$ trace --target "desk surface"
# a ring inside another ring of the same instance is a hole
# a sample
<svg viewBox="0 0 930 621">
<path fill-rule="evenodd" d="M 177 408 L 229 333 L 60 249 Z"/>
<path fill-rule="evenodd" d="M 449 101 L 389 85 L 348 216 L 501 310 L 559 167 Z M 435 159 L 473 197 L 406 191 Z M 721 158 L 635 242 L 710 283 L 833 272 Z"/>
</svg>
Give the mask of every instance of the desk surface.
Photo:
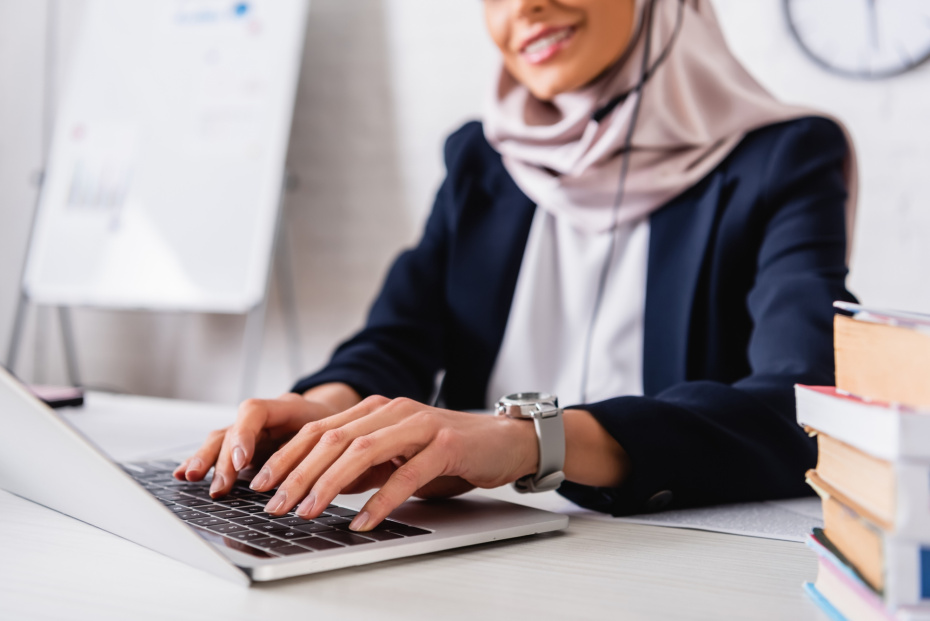
<svg viewBox="0 0 930 621">
<path fill-rule="evenodd" d="M 561 533 L 490 544 L 242 588 L 189 567 L 73 519 L 0 491 L 0 619 L 308 619 L 329 613 L 336 620 L 434 618 L 637 619 L 825 619 L 801 591 L 801 583 L 816 577 L 816 559 L 802 544 L 704 532 L 622 523 L 574 510 L 570 527 Z M 232 408 L 91 393 L 86 410 L 67 415 L 71 421 L 118 460 L 175 453 L 199 439 L 208 430 L 228 423 L 234 413 Z M 499 489 L 494 495 L 521 502 L 525 498 Z M 555 499 L 531 498 L 529 502 L 551 504 Z"/>
</svg>

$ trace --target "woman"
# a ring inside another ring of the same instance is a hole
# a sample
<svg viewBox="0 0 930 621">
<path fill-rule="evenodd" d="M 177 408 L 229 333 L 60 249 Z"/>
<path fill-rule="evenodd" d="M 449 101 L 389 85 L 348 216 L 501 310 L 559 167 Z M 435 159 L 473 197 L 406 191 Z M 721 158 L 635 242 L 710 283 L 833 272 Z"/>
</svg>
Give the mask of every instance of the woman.
<svg viewBox="0 0 930 621">
<path fill-rule="evenodd" d="M 504 63 L 484 125 L 469 123 L 448 139 L 445 151 L 448 173 L 418 246 L 398 257 L 362 331 L 338 348 L 329 364 L 278 400 L 247 400 L 233 426 L 213 433 L 175 476 L 199 481 L 215 463 L 211 493 L 219 497 L 230 490 L 238 472 L 277 449 L 251 483 L 260 492 L 278 488 L 266 510 L 315 518 L 338 493 L 380 487 L 349 527 L 369 531 L 409 496 L 442 496 L 519 481 L 531 489 L 553 488 L 565 477 L 559 491 L 582 506 L 618 514 L 692 505 L 794 496 L 805 493 L 803 472 L 814 464 L 816 446 L 794 422 L 793 383 L 832 384 L 832 300 L 852 298 L 845 288 L 851 149 L 838 124 L 781 104 L 764 92 L 729 53 L 707 0 L 484 0 L 487 25 Z M 523 390 L 547 390 L 576 405 L 563 411 L 564 444 L 543 437 L 527 419 L 465 413 L 491 407 L 502 394 Z M 425 405 L 442 370 L 441 408 Z"/>
</svg>

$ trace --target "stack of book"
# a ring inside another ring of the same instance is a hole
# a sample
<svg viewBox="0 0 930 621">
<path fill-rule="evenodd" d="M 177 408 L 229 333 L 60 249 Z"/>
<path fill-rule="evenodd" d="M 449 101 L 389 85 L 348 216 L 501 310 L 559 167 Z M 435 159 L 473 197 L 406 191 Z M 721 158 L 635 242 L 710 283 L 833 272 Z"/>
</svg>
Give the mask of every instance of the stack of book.
<svg viewBox="0 0 930 621">
<path fill-rule="evenodd" d="M 807 480 L 823 500 L 824 529 L 815 529 L 807 543 L 818 554 L 819 568 L 816 583 L 804 585 L 808 593 L 833 619 L 930 619 L 930 316 L 870 310 L 856 305 L 836 303 L 842 313 L 835 316 L 836 387 L 796 386 L 798 422 L 817 436 L 819 455 L 816 469 L 807 472 Z"/>
</svg>

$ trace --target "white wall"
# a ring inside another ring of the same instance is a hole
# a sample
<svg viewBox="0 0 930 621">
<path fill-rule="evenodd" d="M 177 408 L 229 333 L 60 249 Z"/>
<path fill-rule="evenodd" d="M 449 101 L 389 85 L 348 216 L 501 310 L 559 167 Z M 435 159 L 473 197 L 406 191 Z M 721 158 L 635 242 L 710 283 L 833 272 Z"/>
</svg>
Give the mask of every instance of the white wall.
<svg viewBox="0 0 930 621">
<path fill-rule="evenodd" d="M 831 75 L 813 65 L 793 42 L 785 25 L 780 0 L 714 0 L 733 50 L 764 85 L 784 100 L 812 106 L 832 113 L 848 125 L 856 143 L 860 172 L 860 194 L 850 287 L 865 304 L 930 312 L 930 193 L 930 120 L 926 111 L 930 96 L 930 63 L 895 79 L 876 82 L 854 81 Z"/>
<path fill-rule="evenodd" d="M 313 0 L 289 161 L 301 181 L 287 202 L 288 239 L 292 247 L 298 288 L 305 368 L 321 365 L 333 345 L 360 324 L 390 258 L 415 239 L 442 173 L 441 147 L 444 136 L 464 120 L 479 117 L 497 58 L 483 31 L 479 0 Z M 930 312 L 930 289 L 925 266 L 930 264 L 930 212 L 926 170 L 930 164 L 930 128 L 920 112 L 930 93 L 929 67 L 884 83 L 857 83 L 829 76 L 802 57 L 786 32 L 778 0 L 714 0 L 733 48 L 763 83 L 779 96 L 832 111 L 848 123 L 856 137 L 862 172 L 861 206 L 851 285 L 864 302 Z M 233 401 L 238 389 L 241 318 L 81 311 L 76 316 L 79 352 L 87 383 L 142 393 L 221 401 Z M 41 118 L 43 49 L 46 3 L 32 0 L 0 0 L 0 355 L 5 352 L 35 190 L 29 178 L 41 165 Z M 291 381 L 278 305 L 273 297 L 258 392 L 269 396 L 285 390 Z M 37 349 L 32 318 L 20 371 L 27 379 L 64 380 L 54 329 Z M 69 0 L 58 7 L 61 29 L 59 63 L 64 74 L 83 2 Z"/>
</svg>

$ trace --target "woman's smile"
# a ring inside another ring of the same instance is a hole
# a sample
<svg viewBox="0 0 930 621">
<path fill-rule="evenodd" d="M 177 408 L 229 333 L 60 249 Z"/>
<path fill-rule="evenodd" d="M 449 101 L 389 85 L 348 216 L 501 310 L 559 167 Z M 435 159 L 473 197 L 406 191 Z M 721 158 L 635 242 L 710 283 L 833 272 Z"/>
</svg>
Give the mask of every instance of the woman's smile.
<svg viewBox="0 0 930 621">
<path fill-rule="evenodd" d="M 572 26 L 546 27 L 536 34 L 528 38 L 520 47 L 521 57 L 527 62 L 534 65 L 545 63 L 571 44 L 574 39 L 576 27 Z"/>
<path fill-rule="evenodd" d="M 592 81 L 619 59 L 631 40 L 635 17 L 635 0 L 484 0 L 485 18 L 491 38 L 500 50 L 505 65 L 515 79 L 526 87 L 539 99 L 547 101 L 558 94 L 577 89 Z"/>
</svg>

